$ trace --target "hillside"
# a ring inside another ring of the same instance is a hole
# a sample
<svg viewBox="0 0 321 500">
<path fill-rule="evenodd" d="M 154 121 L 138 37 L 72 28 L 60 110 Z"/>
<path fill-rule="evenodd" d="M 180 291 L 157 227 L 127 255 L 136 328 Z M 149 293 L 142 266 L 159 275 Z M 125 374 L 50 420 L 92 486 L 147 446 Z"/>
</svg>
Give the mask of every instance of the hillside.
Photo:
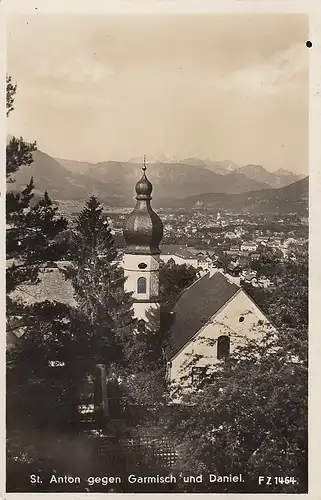
<svg viewBox="0 0 321 500">
<path fill-rule="evenodd" d="M 104 197 L 108 196 L 116 202 L 121 201 L 121 196 L 117 196 L 110 187 L 91 177 L 69 171 L 53 158 L 39 150 L 33 153 L 34 160 L 33 164 L 27 168 L 21 168 L 15 175 L 15 181 L 10 187 L 11 190 L 20 189 L 28 183 L 32 176 L 35 182 L 35 193 L 41 194 L 46 190 L 53 199 L 88 199 L 93 193 L 99 197 Z"/>
<path fill-rule="evenodd" d="M 208 193 L 197 196 L 190 197 L 175 202 L 167 201 L 168 206 L 186 208 L 192 208 L 198 201 L 203 202 L 206 207 L 212 209 L 223 209 L 232 211 L 252 213 L 294 213 L 307 214 L 308 206 L 309 184 L 308 176 L 288 186 L 276 189 L 268 189 L 236 194 L 212 193 Z"/>
<path fill-rule="evenodd" d="M 54 159 L 65 168 L 70 171 L 75 173 L 82 174 L 86 175 L 87 172 L 91 163 L 90 162 L 86 162 L 70 160 L 58 158 Z"/>
</svg>

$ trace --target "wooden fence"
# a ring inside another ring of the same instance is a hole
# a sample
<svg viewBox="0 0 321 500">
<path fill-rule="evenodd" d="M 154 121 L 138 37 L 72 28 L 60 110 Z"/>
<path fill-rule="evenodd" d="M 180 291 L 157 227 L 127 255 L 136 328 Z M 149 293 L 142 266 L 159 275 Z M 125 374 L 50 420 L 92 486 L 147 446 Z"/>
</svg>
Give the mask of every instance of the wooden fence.
<svg viewBox="0 0 321 500">
<path fill-rule="evenodd" d="M 121 470 L 127 473 L 135 468 L 142 466 L 154 467 L 159 467 L 164 469 L 171 468 L 175 463 L 177 459 L 177 455 L 169 439 L 162 435 L 161 429 L 153 427 L 148 428 L 138 428 L 131 430 L 131 436 L 114 443 L 108 439 L 100 438 L 96 448 L 98 456 L 102 457 L 106 464 L 118 464 Z"/>
</svg>

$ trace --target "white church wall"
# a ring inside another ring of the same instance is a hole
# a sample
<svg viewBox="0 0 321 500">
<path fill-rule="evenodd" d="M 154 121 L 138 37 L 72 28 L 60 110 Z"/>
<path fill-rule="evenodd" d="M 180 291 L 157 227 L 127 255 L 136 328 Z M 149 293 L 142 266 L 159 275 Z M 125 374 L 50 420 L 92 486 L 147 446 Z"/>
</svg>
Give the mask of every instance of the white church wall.
<svg viewBox="0 0 321 500">
<path fill-rule="evenodd" d="M 143 255 L 125 254 L 123 261 L 124 273 L 126 280 L 124 285 L 125 291 L 134 293 L 133 297 L 135 298 L 147 300 L 153 296 L 158 296 L 158 286 L 159 259 L 159 255 Z M 146 293 L 137 293 L 137 282 L 140 277 L 146 278 Z M 143 270 L 138 267 L 141 263 L 147 265 Z"/>
<path fill-rule="evenodd" d="M 124 254 L 123 264 L 126 280 L 124 286 L 125 291 L 133 293 L 134 302 L 133 307 L 134 313 L 134 317 L 138 319 L 143 319 L 146 323 L 152 316 L 154 320 L 159 322 L 159 312 L 160 306 L 158 302 L 157 303 L 159 292 L 159 255 L 144 255 Z M 143 293 L 138 293 L 138 282 L 139 278 L 146 278 L 146 291 Z M 139 268 L 139 264 L 145 264 L 146 268 Z"/>
<path fill-rule="evenodd" d="M 230 337 L 230 354 L 237 346 L 241 345 L 245 338 L 251 339 L 261 337 L 264 332 L 272 328 L 264 315 L 246 294 L 241 289 L 221 310 L 218 314 L 213 316 L 207 323 L 185 347 L 171 359 L 168 371 L 170 381 L 177 382 L 182 386 L 190 387 L 191 381 L 191 366 L 187 366 L 193 358 L 196 357 L 195 367 L 214 367 L 219 361 L 217 357 L 217 339 L 222 335 L 226 335 Z M 186 381 L 181 379 L 187 377 Z"/>
</svg>

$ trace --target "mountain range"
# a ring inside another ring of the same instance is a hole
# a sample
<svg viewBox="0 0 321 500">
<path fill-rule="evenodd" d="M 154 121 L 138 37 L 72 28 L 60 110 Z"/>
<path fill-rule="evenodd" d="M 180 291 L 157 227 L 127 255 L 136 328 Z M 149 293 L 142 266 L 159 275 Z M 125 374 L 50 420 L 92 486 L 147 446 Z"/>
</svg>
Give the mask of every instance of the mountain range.
<svg viewBox="0 0 321 500">
<path fill-rule="evenodd" d="M 177 161 L 167 160 L 165 157 L 163 162 L 157 161 L 148 164 L 148 175 L 153 184 L 157 196 L 155 200 L 158 206 L 191 206 L 198 200 L 206 199 L 210 203 L 216 203 L 216 199 L 229 195 L 235 200 L 247 199 L 241 196 L 247 193 L 257 192 L 265 195 L 274 188 L 288 186 L 304 177 L 287 171 L 280 170 L 273 173 L 269 172 L 260 165 L 247 165 L 240 167 L 231 160 L 218 161 L 204 160 L 193 158 Z M 35 193 L 40 194 L 47 190 L 52 198 L 56 200 L 86 200 L 93 194 L 106 204 L 117 206 L 131 206 L 135 195 L 134 188 L 137 181 L 142 175 L 141 164 L 136 161 L 130 162 L 109 161 L 97 163 L 84 162 L 55 158 L 37 149 L 33 154 L 35 162 L 29 167 L 22 167 L 15 175 L 15 182 L 10 188 L 21 189 L 33 175 L 36 186 Z"/>
<path fill-rule="evenodd" d="M 185 168 L 183 175 L 196 173 L 196 169 L 202 170 L 201 175 L 205 175 L 203 171 L 210 171 L 221 176 L 227 176 L 236 175 L 228 178 L 228 180 L 224 182 L 219 178 L 212 176 L 212 180 L 217 182 L 217 188 L 222 187 L 223 192 L 227 191 L 232 192 L 231 189 L 235 189 L 235 192 L 239 192 L 257 188 L 258 189 L 265 187 L 282 187 L 290 184 L 305 177 L 304 175 L 293 173 L 284 169 L 280 169 L 274 172 L 267 171 L 263 166 L 250 164 L 243 166 L 239 166 L 231 160 L 216 161 L 210 160 L 203 160 L 196 158 L 189 158 L 178 161 L 174 159 L 164 157 L 160 160 L 155 160 L 149 163 L 148 168 L 155 175 L 157 179 L 161 179 L 163 175 L 168 175 L 173 168 L 180 176 L 181 168 L 189 167 L 189 171 Z M 129 167 L 131 172 L 137 170 L 137 165 L 141 167 L 141 162 L 136 159 L 126 162 L 105 162 L 97 163 L 81 162 L 56 158 L 58 162 L 72 172 L 85 174 L 96 178 L 101 176 L 101 180 L 105 181 L 105 177 L 110 175 L 113 166 L 118 169 L 120 165 Z M 248 182 L 248 186 L 241 180 L 243 175 L 249 180 L 259 183 L 257 186 Z M 229 187 L 230 181 L 236 181 L 239 180 L 240 186 L 237 181 L 233 187 Z"/>
<path fill-rule="evenodd" d="M 157 162 L 148 164 L 148 176 L 152 181 L 155 191 L 159 200 L 170 197 L 180 198 L 206 192 L 209 188 L 215 192 L 232 193 L 238 193 L 250 190 L 267 188 L 270 186 L 266 183 L 255 179 L 250 179 L 241 173 L 235 172 L 229 172 L 224 175 L 214 172 L 210 169 L 193 164 L 177 162 L 178 163 L 162 163 Z M 59 163 L 73 173 L 81 171 L 82 174 L 106 184 L 112 187 L 113 192 L 120 196 L 132 197 L 135 184 L 142 174 L 140 163 L 120 162 L 112 161 L 102 162 L 94 164 L 81 162 L 74 163 L 69 160 L 57 159 Z"/>
<path fill-rule="evenodd" d="M 255 165 L 249 164 L 234 170 L 234 173 L 244 174 L 247 178 L 265 183 L 274 188 L 284 187 L 297 181 L 304 178 L 304 175 L 296 175 L 291 172 L 284 169 L 280 169 L 274 172 L 270 172 L 265 169 L 260 165 Z"/>
</svg>

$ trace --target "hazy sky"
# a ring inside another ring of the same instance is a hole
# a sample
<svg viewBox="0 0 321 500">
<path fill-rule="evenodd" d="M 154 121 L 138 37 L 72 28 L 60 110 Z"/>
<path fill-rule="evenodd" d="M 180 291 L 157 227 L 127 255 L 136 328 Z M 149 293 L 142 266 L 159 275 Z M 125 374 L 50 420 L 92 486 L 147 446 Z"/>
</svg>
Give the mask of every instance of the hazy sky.
<svg viewBox="0 0 321 500">
<path fill-rule="evenodd" d="M 308 51 L 305 45 L 308 36 L 308 17 L 301 15 L 237 15 L 99 16 L 40 15 L 11 17 L 8 27 L 8 72 L 18 84 L 15 109 L 8 121 L 9 132 L 37 142 L 40 149 L 56 157 L 95 162 L 136 157 L 156 158 L 162 154 L 180 159 L 191 157 L 218 160 L 230 159 L 239 164 L 258 163 L 270 170 L 285 168 L 300 173 L 308 172 Z"/>
</svg>

